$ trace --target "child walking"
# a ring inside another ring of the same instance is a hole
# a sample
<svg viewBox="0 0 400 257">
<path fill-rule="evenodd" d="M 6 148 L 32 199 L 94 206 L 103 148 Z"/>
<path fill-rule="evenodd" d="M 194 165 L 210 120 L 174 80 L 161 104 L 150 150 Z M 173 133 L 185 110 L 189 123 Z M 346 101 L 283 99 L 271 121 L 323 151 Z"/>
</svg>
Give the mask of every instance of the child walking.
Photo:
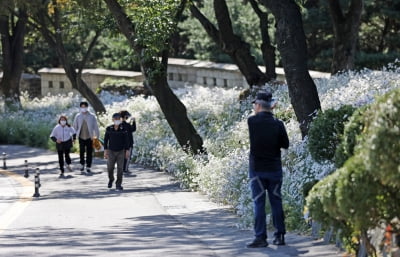
<svg viewBox="0 0 400 257">
<path fill-rule="evenodd" d="M 60 172 L 60 177 L 64 177 L 64 155 L 65 157 L 65 163 L 66 161 L 68 171 L 72 171 L 70 164 L 71 164 L 70 151 L 74 142 L 76 138 L 76 133 L 73 127 L 68 124 L 67 116 L 61 115 L 58 120 L 58 123 L 53 129 L 50 136 L 51 140 L 55 142 L 58 155 L 58 159 L 61 173 Z"/>
</svg>

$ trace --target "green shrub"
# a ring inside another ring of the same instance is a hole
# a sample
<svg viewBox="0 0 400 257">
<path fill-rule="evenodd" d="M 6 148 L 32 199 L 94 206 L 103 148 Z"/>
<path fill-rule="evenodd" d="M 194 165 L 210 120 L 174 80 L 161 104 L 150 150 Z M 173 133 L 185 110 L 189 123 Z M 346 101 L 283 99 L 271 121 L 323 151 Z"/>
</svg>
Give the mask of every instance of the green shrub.
<svg viewBox="0 0 400 257">
<path fill-rule="evenodd" d="M 381 186 L 374 181 L 374 178 L 367 174 L 365 165 L 360 155 L 356 155 L 350 159 L 340 171 L 340 178 L 336 186 L 336 202 L 338 209 L 343 217 L 350 223 L 351 223 L 354 230 L 361 230 L 365 231 L 369 228 L 377 225 L 379 220 L 379 211 L 377 207 L 379 196 L 382 191 Z"/>
<path fill-rule="evenodd" d="M 9 113 L 3 116 L 0 115 L 1 122 L 0 125 L 0 144 L 16 144 L 25 145 L 29 146 L 36 147 L 46 148 L 48 144 L 48 139 L 52 129 L 51 125 L 36 120 L 22 119 L 16 118 L 20 115 L 13 113 Z"/>
<path fill-rule="evenodd" d="M 301 231 L 306 231 L 308 227 L 308 225 L 303 215 L 303 211 L 299 205 L 294 202 L 284 202 L 283 205 L 285 216 L 285 221 L 286 229 L 290 231 L 296 231 L 294 230 Z"/>
<path fill-rule="evenodd" d="M 354 111 L 353 115 L 349 118 L 348 122 L 345 124 L 343 134 L 341 137 L 341 141 L 337 148 L 335 152 L 334 159 L 335 166 L 339 168 L 343 166 L 344 164 L 350 157 L 354 155 L 355 145 L 356 147 L 357 143 L 362 141 L 364 137 L 362 136 L 366 133 L 362 133 L 364 129 L 366 121 L 366 117 L 368 117 L 370 113 L 366 113 L 368 110 L 368 106 L 364 106 Z"/>
<path fill-rule="evenodd" d="M 313 219 L 322 223 L 326 227 L 333 226 L 342 228 L 345 221 L 341 215 L 338 211 L 335 191 L 337 183 L 340 178 L 340 172 L 336 171 L 314 185 L 306 199 L 306 204 L 312 218 Z"/>
<path fill-rule="evenodd" d="M 312 180 L 307 182 L 303 184 L 302 190 L 303 194 L 303 196 L 305 199 L 308 195 L 310 191 L 313 187 L 313 186 L 319 182 L 318 180 L 314 179 Z"/>
<path fill-rule="evenodd" d="M 376 227 L 380 221 L 385 221 L 389 223 L 399 214 L 399 192 L 389 187 L 384 185 L 373 175 L 368 171 L 364 161 L 364 155 L 360 153 L 349 159 L 342 169 L 341 177 L 337 186 L 336 191 L 337 205 L 339 210 L 346 219 L 348 223 L 352 223 L 353 231 L 357 233 L 366 232 L 368 229 Z"/>
<path fill-rule="evenodd" d="M 355 62 L 356 68 L 361 69 L 365 67 L 369 67 L 371 69 L 380 69 L 384 66 L 391 62 L 392 62 L 397 59 L 400 58 L 400 56 L 398 52 L 378 53 L 370 53 L 362 52 L 362 51 L 357 54 Z"/>
<path fill-rule="evenodd" d="M 344 234 L 346 247 L 356 251 L 360 244 L 354 244 L 350 238 L 352 236 L 358 239 L 367 240 L 367 231 L 375 227 L 381 222 L 399 227 L 398 216 L 400 209 L 400 160 L 399 156 L 400 148 L 400 89 L 392 91 L 379 99 L 367 109 L 355 114 L 346 128 L 348 132 L 344 148 L 355 154 L 348 159 L 342 167 L 316 184 L 312 189 L 307 199 L 307 205 L 310 211 L 312 218 L 327 226 L 333 225 L 346 231 Z"/>
<path fill-rule="evenodd" d="M 367 150 L 367 164 L 371 174 L 376 175 L 383 184 L 396 188 L 398 191 L 400 188 L 400 108 L 400 90 L 396 89 L 379 99 L 373 108 L 374 110 L 373 117 L 367 131 L 368 135 L 365 147 Z"/>
<path fill-rule="evenodd" d="M 343 134 L 344 124 L 354 112 L 355 108 L 348 105 L 344 105 L 337 110 L 329 109 L 324 112 L 319 114 L 316 119 L 312 123 L 309 132 L 308 136 L 309 138 L 308 142 L 308 146 L 311 155 L 316 161 L 320 162 L 328 160 L 333 160 L 337 146 L 340 142 L 340 136 Z"/>
<path fill-rule="evenodd" d="M 148 94 L 149 92 L 144 88 L 143 83 L 124 79 L 114 79 L 106 78 L 100 85 L 96 90 L 97 95 L 103 91 L 107 91 L 115 93 L 119 93 L 121 95 L 131 96 L 139 94 Z"/>
</svg>

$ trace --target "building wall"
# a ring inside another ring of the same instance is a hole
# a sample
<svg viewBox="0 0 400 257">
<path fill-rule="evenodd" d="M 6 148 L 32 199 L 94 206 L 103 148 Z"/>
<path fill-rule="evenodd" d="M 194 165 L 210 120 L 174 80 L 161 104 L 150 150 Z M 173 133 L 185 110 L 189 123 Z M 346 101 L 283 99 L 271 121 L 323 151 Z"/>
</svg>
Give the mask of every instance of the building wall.
<svg viewBox="0 0 400 257">
<path fill-rule="evenodd" d="M 38 71 L 41 76 L 41 90 L 42 96 L 49 95 L 57 95 L 59 94 L 64 95 L 73 92 L 74 94 L 78 94 L 78 91 L 72 88 L 72 86 L 69 80 L 65 74 L 64 69 L 56 68 L 43 68 Z M 107 78 L 126 79 L 136 81 L 143 81 L 142 74 L 137 72 L 115 71 L 99 69 L 87 69 L 82 72 L 82 78 L 91 90 L 95 92 L 102 82 Z"/>
<path fill-rule="evenodd" d="M 76 93 L 77 91 L 73 89 L 72 90 L 72 86 L 70 82 L 65 75 L 66 74 L 62 74 L 54 73 L 56 74 L 49 73 L 45 74 L 41 72 L 41 90 L 42 96 L 49 95 L 68 94 L 66 93 L 72 92 Z"/>
<path fill-rule="evenodd" d="M 167 73 L 169 85 L 173 88 L 178 88 L 187 85 L 192 85 L 196 84 L 211 87 L 238 88 L 246 88 L 249 86 L 236 65 L 230 64 L 223 64 L 204 61 L 170 58 L 169 60 Z M 51 95 L 62 94 L 66 94 L 70 92 L 78 93 L 72 87 L 63 70 L 59 68 L 44 68 L 38 71 L 41 75 L 41 91 L 42 95 L 53 94 Z M 140 82 L 144 81 L 141 73 L 128 71 L 117 71 L 101 69 L 85 69 L 82 74 L 82 78 L 94 92 L 97 88 L 106 78 L 125 79 Z M 314 78 L 318 78 L 329 77 L 331 74 L 312 71 L 310 71 L 310 75 Z M 276 68 L 277 80 L 285 80 L 284 73 L 282 68 Z M 264 71 L 265 67 L 260 66 L 260 70 Z"/>
</svg>

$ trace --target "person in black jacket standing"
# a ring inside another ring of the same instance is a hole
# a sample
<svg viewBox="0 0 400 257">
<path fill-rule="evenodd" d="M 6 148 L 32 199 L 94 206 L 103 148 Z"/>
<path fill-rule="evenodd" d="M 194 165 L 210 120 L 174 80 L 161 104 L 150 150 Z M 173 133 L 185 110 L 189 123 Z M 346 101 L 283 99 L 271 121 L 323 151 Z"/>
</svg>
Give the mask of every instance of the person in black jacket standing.
<svg viewBox="0 0 400 257">
<path fill-rule="evenodd" d="M 132 115 L 127 111 L 125 110 L 121 111 L 120 111 L 122 122 L 122 123 L 126 128 L 128 132 L 129 150 L 130 154 L 129 154 L 128 158 L 125 158 L 123 168 L 123 172 L 132 176 L 136 176 L 130 172 L 129 169 L 129 164 L 131 157 L 132 150 L 134 142 L 133 138 L 133 134 L 136 130 L 136 125 L 135 118 L 130 116 Z"/>
<path fill-rule="evenodd" d="M 273 224 L 276 230 L 274 236 L 273 244 L 278 245 L 285 245 L 284 236 L 286 232 L 281 194 L 282 178 L 281 148 L 289 148 L 289 141 L 284 124 L 273 116 L 272 111 L 276 104 L 275 100 L 270 92 L 259 92 L 253 102 L 255 115 L 248 117 L 248 123 L 250 140 L 249 173 L 250 183 L 254 205 L 255 222 L 254 225 L 255 238 L 252 243 L 247 244 L 247 248 L 268 247 L 267 239 L 265 206 L 266 192 L 268 192 L 268 196 L 272 211 Z"/>
<path fill-rule="evenodd" d="M 117 163 L 117 171 L 116 190 L 123 190 L 122 184 L 122 180 L 124 159 L 129 157 L 129 148 L 128 131 L 121 122 L 121 117 L 120 113 L 114 113 L 112 119 L 114 124 L 107 127 L 104 138 L 104 156 L 107 160 L 107 165 L 108 175 L 109 179 L 108 188 L 111 188 L 114 180 L 114 171 L 115 163 Z"/>
</svg>

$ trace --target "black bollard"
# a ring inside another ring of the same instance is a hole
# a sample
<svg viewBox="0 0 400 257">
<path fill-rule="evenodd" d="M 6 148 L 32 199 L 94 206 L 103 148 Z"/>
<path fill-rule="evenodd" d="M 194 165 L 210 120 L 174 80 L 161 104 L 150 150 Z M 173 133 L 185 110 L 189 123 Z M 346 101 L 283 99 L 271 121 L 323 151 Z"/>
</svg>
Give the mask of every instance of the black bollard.
<svg viewBox="0 0 400 257">
<path fill-rule="evenodd" d="M 36 168 L 35 179 L 35 192 L 33 196 L 34 197 L 38 197 L 40 196 L 39 192 L 40 182 L 40 175 L 39 168 Z"/>
<path fill-rule="evenodd" d="M 25 172 L 24 177 L 27 178 L 29 177 L 28 162 L 29 161 L 25 160 Z"/>
<path fill-rule="evenodd" d="M 2 154 L 3 160 L 3 169 L 6 170 L 7 169 L 6 160 L 7 155 L 4 151 Z"/>
</svg>

